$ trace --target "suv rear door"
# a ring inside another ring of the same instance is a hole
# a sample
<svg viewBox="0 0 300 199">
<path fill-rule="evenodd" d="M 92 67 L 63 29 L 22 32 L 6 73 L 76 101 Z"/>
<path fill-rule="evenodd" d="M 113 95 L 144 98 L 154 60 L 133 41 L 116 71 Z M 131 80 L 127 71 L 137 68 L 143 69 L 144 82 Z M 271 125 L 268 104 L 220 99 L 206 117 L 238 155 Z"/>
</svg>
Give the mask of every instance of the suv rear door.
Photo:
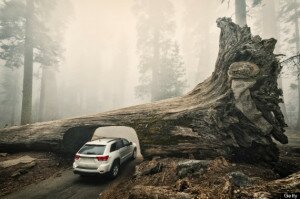
<svg viewBox="0 0 300 199">
<path fill-rule="evenodd" d="M 126 156 L 125 154 L 127 160 L 130 156 L 132 151 L 131 149 L 131 145 L 130 145 L 128 140 L 124 139 L 122 139 L 124 145 Z"/>
<path fill-rule="evenodd" d="M 126 150 L 123 143 L 121 139 L 117 141 L 116 144 L 116 150 L 119 150 L 121 162 L 122 164 L 126 159 Z"/>
</svg>

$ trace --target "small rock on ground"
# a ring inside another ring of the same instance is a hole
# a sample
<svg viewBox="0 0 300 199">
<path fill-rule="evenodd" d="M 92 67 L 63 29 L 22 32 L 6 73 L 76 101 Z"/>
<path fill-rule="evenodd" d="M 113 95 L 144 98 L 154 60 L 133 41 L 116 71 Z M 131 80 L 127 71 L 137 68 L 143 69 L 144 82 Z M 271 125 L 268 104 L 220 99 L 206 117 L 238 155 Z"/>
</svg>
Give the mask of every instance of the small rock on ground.
<svg viewBox="0 0 300 199">
<path fill-rule="evenodd" d="M 235 172 L 232 172 L 228 174 L 229 178 L 230 178 L 230 182 L 235 186 L 240 187 L 244 187 L 249 186 L 253 183 L 251 183 L 251 179 L 246 175 L 243 173 L 239 171 Z"/>
<path fill-rule="evenodd" d="M 0 167 L 5 168 L 9 167 L 22 163 L 30 163 L 34 161 L 35 159 L 36 161 L 36 159 L 26 155 L 27 156 L 24 156 L 14 159 L 1 162 L 0 163 Z"/>
<path fill-rule="evenodd" d="M 6 157 L 8 154 L 9 153 L 0 153 L 0 157 Z"/>
</svg>

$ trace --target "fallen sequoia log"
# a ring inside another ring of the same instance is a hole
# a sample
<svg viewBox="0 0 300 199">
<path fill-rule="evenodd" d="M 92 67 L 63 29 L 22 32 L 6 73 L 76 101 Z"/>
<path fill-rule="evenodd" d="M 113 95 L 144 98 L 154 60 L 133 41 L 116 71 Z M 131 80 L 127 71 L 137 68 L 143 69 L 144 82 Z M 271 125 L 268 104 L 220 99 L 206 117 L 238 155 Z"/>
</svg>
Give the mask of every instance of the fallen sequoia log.
<svg viewBox="0 0 300 199">
<path fill-rule="evenodd" d="M 259 36 L 252 36 L 249 27 L 240 28 L 228 18 L 222 18 L 217 21 L 217 25 L 221 30 L 218 56 L 213 74 L 206 80 L 198 85 L 190 92 L 183 96 L 147 104 L 139 105 L 89 116 L 27 125 L 2 129 L 0 131 L 0 151 L 31 150 L 38 150 L 74 153 L 80 146 L 91 138 L 96 128 L 107 126 L 125 126 L 132 127 L 137 133 L 140 142 L 142 154 L 146 157 L 155 156 L 177 156 L 186 157 L 191 156 L 204 159 L 222 156 L 227 158 L 250 161 L 276 161 L 278 157 L 278 150 L 271 137 L 282 143 L 288 143 L 287 138 L 284 134 L 285 120 L 278 104 L 282 102 L 281 96 L 282 92 L 277 86 L 277 78 L 281 68 L 278 61 L 273 53 L 276 43 L 275 39 L 262 40 Z"/>
</svg>

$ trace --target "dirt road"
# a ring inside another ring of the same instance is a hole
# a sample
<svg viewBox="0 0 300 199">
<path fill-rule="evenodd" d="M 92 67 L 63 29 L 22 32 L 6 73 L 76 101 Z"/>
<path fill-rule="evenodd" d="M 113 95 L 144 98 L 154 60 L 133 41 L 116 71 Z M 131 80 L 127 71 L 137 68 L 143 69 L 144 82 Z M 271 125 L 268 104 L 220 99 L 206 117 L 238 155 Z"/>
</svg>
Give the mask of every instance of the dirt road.
<svg viewBox="0 0 300 199">
<path fill-rule="evenodd" d="M 11 194 L 4 197 L 6 199 L 22 199 L 26 198 L 31 199 L 87 199 L 99 198 L 99 194 L 106 189 L 108 185 L 114 182 L 122 179 L 130 175 L 134 172 L 134 167 L 137 161 L 131 161 L 124 164 L 121 169 L 121 172 L 117 179 L 111 181 L 104 177 L 82 177 L 73 174 L 73 172 L 71 168 L 64 171 L 61 174 L 53 176 L 52 177 L 37 184 L 33 184 L 24 188 L 17 192 Z"/>
</svg>

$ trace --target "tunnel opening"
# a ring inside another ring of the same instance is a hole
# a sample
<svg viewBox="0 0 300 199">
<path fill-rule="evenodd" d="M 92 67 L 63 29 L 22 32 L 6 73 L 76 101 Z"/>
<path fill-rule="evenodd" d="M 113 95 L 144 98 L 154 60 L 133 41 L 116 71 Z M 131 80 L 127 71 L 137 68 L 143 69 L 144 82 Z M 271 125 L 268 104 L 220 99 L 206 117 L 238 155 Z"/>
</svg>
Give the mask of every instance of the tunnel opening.
<svg viewBox="0 0 300 199">
<path fill-rule="evenodd" d="M 143 158 L 142 157 L 141 150 L 139 140 L 136 132 L 133 128 L 125 126 L 116 126 L 94 127 L 89 127 L 82 126 L 78 127 L 74 127 L 66 131 L 64 134 L 61 149 L 58 151 L 62 151 L 66 154 L 69 154 L 74 155 L 85 143 L 89 141 L 96 140 L 102 137 L 109 137 L 124 138 L 131 142 L 135 143 L 137 146 L 137 157 Z"/>
<path fill-rule="evenodd" d="M 133 128 L 125 126 L 110 126 L 106 127 L 100 127 L 96 129 L 95 130 L 94 134 L 91 139 L 92 140 L 96 140 L 103 137 L 109 137 L 124 138 L 131 142 L 135 143 L 137 146 L 137 157 L 138 157 L 142 158 L 141 150 L 139 140 L 136 132 Z"/>
<path fill-rule="evenodd" d="M 63 151 L 66 154 L 74 154 L 87 142 L 91 140 L 94 134 L 96 128 L 94 127 L 75 127 L 65 131 L 67 132 L 63 135 L 62 148 L 64 148 L 59 151 Z"/>
</svg>

